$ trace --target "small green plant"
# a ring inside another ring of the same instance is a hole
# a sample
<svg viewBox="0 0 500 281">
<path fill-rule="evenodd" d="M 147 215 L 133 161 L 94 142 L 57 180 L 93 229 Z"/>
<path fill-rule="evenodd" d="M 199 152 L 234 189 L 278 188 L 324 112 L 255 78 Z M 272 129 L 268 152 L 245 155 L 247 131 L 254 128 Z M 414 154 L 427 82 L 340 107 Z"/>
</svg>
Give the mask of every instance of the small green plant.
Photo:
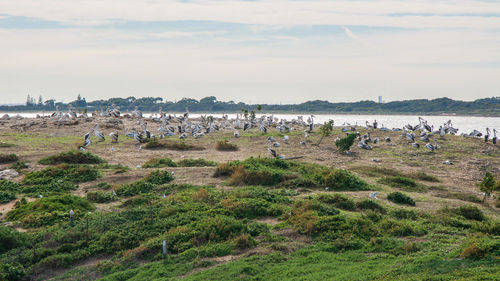
<svg viewBox="0 0 500 281">
<path fill-rule="evenodd" d="M 221 151 L 236 151 L 238 150 L 238 146 L 235 144 L 229 143 L 227 139 L 223 140 L 221 140 L 216 143 L 216 150 Z"/>
<path fill-rule="evenodd" d="M 324 138 L 327 137 L 328 137 L 332 134 L 333 128 L 333 120 L 329 120 L 329 121 L 324 123 L 319 129 L 319 134 L 320 132 L 321 137 L 317 145 L 319 146 Z"/>
<path fill-rule="evenodd" d="M 400 192 L 393 192 L 389 194 L 388 194 L 387 198 L 388 200 L 398 204 L 403 204 L 413 206 L 415 206 L 415 204 L 414 200 L 410 197 Z"/>
<path fill-rule="evenodd" d="M 407 191 L 418 192 L 426 191 L 427 189 L 426 187 L 421 184 L 417 183 L 414 179 L 402 176 L 389 176 L 379 179 L 378 182 L 380 183 L 388 185 L 392 187 L 399 188 Z"/>
<path fill-rule="evenodd" d="M 493 176 L 490 172 L 486 172 L 484 177 L 482 181 L 479 186 L 480 186 L 480 189 L 484 194 L 482 201 L 484 202 L 486 198 L 487 197 L 491 196 L 491 194 L 495 189 L 496 186 L 494 177 Z"/>
<path fill-rule="evenodd" d="M 3 164 L 15 162 L 19 160 L 18 156 L 15 154 L 0 154 L 0 164 Z"/>
<path fill-rule="evenodd" d="M 180 167 L 203 167 L 216 166 L 219 164 L 216 162 L 212 161 L 201 158 L 197 159 L 187 158 L 188 159 L 183 159 L 177 162 L 177 165 Z"/>
<path fill-rule="evenodd" d="M 16 170 L 18 172 L 20 172 L 24 169 L 28 168 L 27 162 L 28 163 L 30 162 L 28 161 L 18 161 L 16 162 L 10 166 L 10 168 Z"/>
<path fill-rule="evenodd" d="M 483 213 L 478 207 L 470 205 L 464 205 L 466 206 L 461 206 L 456 209 L 456 213 L 462 216 L 467 219 L 479 221 L 481 221 L 485 220 L 485 217 Z"/>
<path fill-rule="evenodd" d="M 109 192 L 97 191 L 91 191 L 93 192 L 88 192 L 86 196 L 87 198 L 90 202 L 99 203 L 107 203 L 113 201 L 115 201 L 117 198 L 113 194 Z"/>
<path fill-rule="evenodd" d="M 356 134 L 352 133 L 350 134 L 349 134 L 345 137 L 337 141 L 336 142 L 335 144 L 339 151 L 344 152 L 349 151 L 351 147 L 354 143 L 355 137 L 356 139 Z"/>
<path fill-rule="evenodd" d="M 385 213 L 386 211 L 384 207 L 372 200 L 366 199 L 363 200 L 358 202 L 357 201 L 356 206 L 357 208 L 363 210 L 369 210 L 376 211 L 381 213 Z"/>
<path fill-rule="evenodd" d="M 64 163 L 69 164 L 98 164 L 105 163 L 105 161 L 99 157 L 91 153 L 78 150 L 71 150 L 73 151 L 64 152 L 54 155 L 40 159 L 38 163 L 45 165 L 55 165 Z"/>
<path fill-rule="evenodd" d="M 141 168 L 155 168 L 172 167 L 176 167 L 178 166 L 172 159 L 168 158 L 162 158 L 160 159 L 154 158 L 149 160 L 141 166 L 143 167 Z"/>
</svg>

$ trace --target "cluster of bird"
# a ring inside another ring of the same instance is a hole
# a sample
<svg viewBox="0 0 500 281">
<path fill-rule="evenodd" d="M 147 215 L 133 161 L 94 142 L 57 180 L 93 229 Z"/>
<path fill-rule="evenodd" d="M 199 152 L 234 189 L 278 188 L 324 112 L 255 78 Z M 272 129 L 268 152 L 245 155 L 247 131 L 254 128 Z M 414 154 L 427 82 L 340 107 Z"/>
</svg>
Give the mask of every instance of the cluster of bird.
<svg viewBox="0 0 500 281">
<path fill-rule="evenodd" d="M 224 129 L 233 129 L 235 139 L 240 137 L 240 130 L 247 131 L 253 128 L 258 128 L 262 134 L 266 134 L 270 128 L 274 128 L 285 134 L 291 131 L 303 129 L 306 140 L 315 128 L 314 115 L 309 116 L 306 123 L 303 116 L 299 116 L 295 119 L 289 120 L 276 118 L 272 115 L 263 115 L 257 118 L 237 114 L 235 119 L 230 120 L 227 114 L 217 121 L 211 116 L 202 116 L 198 119 L 190 119 L 188 112 L 177 116 L 164 113 L 160 108 L 159 112 L 151 116 L 151 121 L 161 123 L 158 129 L 158 138 L 171 137 L 178 134 L 180 139 L 185 139 L 191 136 L 196 139 L 200 138 L 207 134 Z M 443 137 L 447 134 L 457 135 L 458 129 L 454 128 L 450 119 L 435 131 L 433 126 L 428 125 L 428 121 L 419 116 L 419 123 L 415 125 L 408 124 L 401 129 L 397 128 L 389 129 L 383 125 L 379 128 L 376 120 L 371 124 L 366 120 L 365 125 L 366 132 L 362 135 L 358 130 L 359 126 L 345 123 L 341 130 L 347 134 L 356 133 L 358 142 L 357 146 L 361 149 L 372 150 L 372 145 L 382 141 L 377 137 L 372 139 L 370 131 L 377 129 L 384 132 L 389 131 L 402 131 L 402 136 L 407 138 L 412 147 L 419 149 L 422 141 L 430 152 L 440 149 L 435 136 Z M 97 116 L 117 118 L 121 117 L 138 118 L 137 125 L 142 129 L 126 129 L 125 136 L 135 139 L 139 143 L 143 143 L 156 136 L 148 129 L 148 123 L 144 121 L 142 112 L 136 107 L 131 114 L 127 113 L 122 116 L 119 107 L 113 106 L 100 113 L 93 113 L 92 116 Z M 104 141 L 106 136 L 98 130 L 98 123 L 94 128 L 84 136 L 84 148 L 91 144 L 91 136 L 95 135 L 99 141 Z M 269 154 L 273 157 L 285 158 L 273 149 L 282 145 L 272 137 L 268 137 L 267 141 Z M 76 117 L 76 112 L 71 108 L 65 115 L 58 110 L 51 115 L 55 117 L 62 116 Z M 112 139 L 112 143 L 118 142 L 119 133 L 113 130 L 109 135 Z M 469 134 L 462 134 L 463 136 L 482 137 L 481 133 L 475 130 Z M 491 132 L 488 127 L 484 136 L 485 143 L 490 139 Z M 493 129 L 492 143 L 496 144 L 497 138 L 497 130 Z M 290 141 L 289 136 L 285 135 L 282 141 L 287 145 Z M 385 137 L 381 140 L 387 143 L 392 141 L 390 137 Z M 298 145 L 305 146 L 306 142 L 302 139 Z"/>
</svg>

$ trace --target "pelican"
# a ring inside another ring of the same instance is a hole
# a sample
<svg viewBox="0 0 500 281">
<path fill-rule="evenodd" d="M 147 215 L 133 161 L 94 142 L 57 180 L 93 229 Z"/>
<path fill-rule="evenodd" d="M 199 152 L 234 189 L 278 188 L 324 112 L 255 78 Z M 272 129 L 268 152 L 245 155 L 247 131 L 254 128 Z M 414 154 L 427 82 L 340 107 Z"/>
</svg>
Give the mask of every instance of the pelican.
<svg viewBox="0 0 500 281">
<path fill-rule="evenodd" d="M 436 139 L 434 139 L 434 143 L 436 144 L 433 145 L 429 143 L 426 144 L 426 148 L 432 152 L 433 152 L 433 151 L 438 149 L 438 145 Z"/>
<path fill-rule="evenodd" d="M 117 132 L 118 131 L 114 131 L 115 132 L 111 132 L 109 135 L 112 139 L 112 143 L 116 143 L 118 142 L 118 138 L 119 136 Z"/>
<path fill-rule="evenodd" d="M 303 146 L 306 146 L 306 142 L 302 141 L 300 141 L 299 144 Z"/>
<path fill-rule="evenodd" d="M 239 132 L 236 130 L 234 133 L 234 137 L 237 138 L 241 137 L 240 136 Z"/>
<path fill-rule="evenodd" d="M 378 192 L 374 192 L 370 194 L 369 197 L 373 199 L 379 199 L 376 197 L 378 194 Z"/>
<path fill-rule="evenodd" d="M 375 144 L 377 144 L 379 142 L 379 138 L 377 137 L 376 137 L 373 142 Z"/>
<path fill-rule="evenodd" d="M 365 140 L 361 140 L 360 142 L 359 140 L 358 147 L 362 149 L 370 150 L 373 148 L 368 144 L 367 144 Z"/>
<path fill-rule="evenodd" d="M 94 133 L 97 138 L 98 136 L 99 141 L 104 141 L 105 139 L 104 134 L 103 134 L 99 131 L 98 130 L 98 125 L 96 122 L 94 129 Z"/>
<path fill-rule="evenodd" d="M 84 140 L 84 146 L 86 147 L 90 145 L 91 144 L 90 133 L 90 132 L 86 134 L 85 133 Z"/>
<path fill-rule="evenodd" d="M 490 136 L 490 134 L 491 132 L 489 128 L 486 128 L 486 134 L 484 136 L 484 141 L 487 142 Z"/>
<path fill-rule="evenodd" d="M 185 133 L 184 133 L 178 137 L 181 139 L 185 139 L 189 136 Z"/>
<path fill-rule="evenodd" d="M 272 145 L 275 147 L 280 147 L 280 143 L 276 142 Z"/>
<path fill-rule="evenodd" d="M 270 148 L 268 148 L 268 151 L 273 158 L 276 158 L 277 156 L 277 155 L 276 151 Z"/>
<path fill-rule="evenodd" d="M 284 137 L 284 143 L 287 144 L 289 143 L 289 137 L 290 136 L 286 135 Z"/>
<path fill-rule="evenodd" d="M 391 142 L 391 138 L 390 137 L 386 137 L 385 140 L 387 142 Z"/>
<path fill-rule="evenodd" d="M 497 143 L 497 135 L 496 137 L 497 130 L 495 129 L 493 129 L 493 134 L 492 143 L 495 144 Z"/>
<path fill-rule="evenodd" d="M 414 142 L 413 144 L 412 142 L 412 147 L 417 148 L 417 149 L 421 147 L 420 146 L 418 143 Z"/>
</svg>

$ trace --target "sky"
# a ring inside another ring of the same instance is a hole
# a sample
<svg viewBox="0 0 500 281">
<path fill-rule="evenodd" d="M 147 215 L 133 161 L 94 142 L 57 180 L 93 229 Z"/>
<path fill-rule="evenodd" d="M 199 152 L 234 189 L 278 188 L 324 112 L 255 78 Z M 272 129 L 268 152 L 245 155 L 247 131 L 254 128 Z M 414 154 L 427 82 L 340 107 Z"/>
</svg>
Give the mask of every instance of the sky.
<svg viewBox="0 0 500 281">
<path fill-rule="evenodd" d="M 0 0 L 0 104 L 25 102 L 27 94 L 69 102 L 79 94 L 89 100 L 134 96 L 139 97 L 153 96 L 175 101 L 185 97 L 198 99 L 214 95 L 220 100 L 253 103 L 297 103 L 317 99 L 335 102 L 383 99 L 387 101 L 410 99 L 446 97 L 463 100 L 500 96 L 500 1 L 452 0 L 269 0 L 263 1 L 191 0 Z"/>
</svg>

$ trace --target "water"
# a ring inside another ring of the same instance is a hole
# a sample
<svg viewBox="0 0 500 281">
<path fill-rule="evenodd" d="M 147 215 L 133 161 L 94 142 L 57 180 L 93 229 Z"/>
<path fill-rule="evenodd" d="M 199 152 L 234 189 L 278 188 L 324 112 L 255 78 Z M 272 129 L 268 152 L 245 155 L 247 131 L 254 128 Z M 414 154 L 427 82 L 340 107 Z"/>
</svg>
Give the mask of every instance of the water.
<svg viewBox="0 0 500 281">
<path fill-rule="evenodd" d="M 390 128 L 401 128 L 407 124 L 415 125 L 419 123 L 418 116 L 406 115 L 354 115 L 332 114 L 314 114 L 315 118 L 315 123 L 320 124 L 331 119 L 335 121 L 335 126 L 342 126 L 348 123 L 352 125 L 356 125 L 364 126 L 366 121 L 373 123 L 374 120 L 377 120 L 379 128 L 383 126 Z M 487 126 L 491 129 L 495 128 L 500 132 L 500 117 L 487 117 L 465 116 L 421 116 L 428 121 L 428 125 L 434 125 L 435 129 L 449 120 L 451 120 L 454 128 L 458 128 L 460 133 L 468 133 L 475 129 L 484 133 Z M 17 112 L 7 112 L 12 117 L 18 114 L 23 117 L 34 118 L 38 115 L 46 116 L 50 113 L 33 112 L 35 113 Z M 298 114 L 274 114 L 275 117 L 288 120 L 297 119 Z M 191 119 L 203 115 L 211 115 L 217 118 L 221 118 L 223 114 L 190 114 Z M 229 118 L 236 118 L 236 114 L 228 114 Z M 306 122 L 309 115 L 303 115 Z M 153 114 L 145 114 L 145 117 L 149 117 Z M 7 113 L 0 112 L 0 117 Z"/>
</svg>

